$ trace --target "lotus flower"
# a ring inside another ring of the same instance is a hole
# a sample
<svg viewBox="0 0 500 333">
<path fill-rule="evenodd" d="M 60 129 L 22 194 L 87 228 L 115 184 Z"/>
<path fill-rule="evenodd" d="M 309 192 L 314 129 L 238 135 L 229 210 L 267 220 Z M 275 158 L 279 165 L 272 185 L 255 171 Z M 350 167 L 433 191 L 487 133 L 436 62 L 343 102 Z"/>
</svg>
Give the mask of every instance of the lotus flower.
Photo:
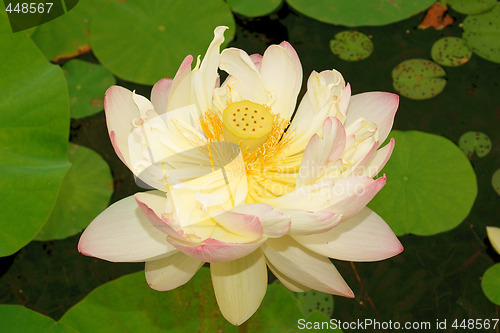
<svg viewBox="0 0 500 333">
<path fill-rule="evenodd" d="M 78 249 L 82 254 L 116 262 L 145 262 L 146 280 L 152 288 L 164 291 L 186 284 L 204 263 L 209 263 L 216 298 L 223 316 L 235 326 L 245 322 L 259 307 L 267 288 L 267 267 L 290 290 L 297 292 L 313 289 L 330 294 L 353 297 L 352 291 L 328 258 L 355 261 L 379 261 L 402 252 L 402 246 L 386 223 L 366 205 L 386 183 L 386 176 L 373 179 L 388 161 L 394 147 L 394 139 L 379 149 L 389 133 L 398 104 L 397 94 L 373 92 L 351 96 L 350 87 L 336 70 L 313 72 L 307 82 L 307 91 L 297 109 L 296 102 L 302 83 L 302 68 L 296 52 L 288 42 L 270 46 L 263 55 L 249 55 L 240 49 L 229 48 L 219 52 L 226 27 L 218 27 L 204 58 L 191 69 L 193 58 L 187 55 L 173 79 L 162 79 L 152 89 L 151 100 L 118 86 L 109 87 L 105 97 L 105 111 L 110 138 L 117 154 L 136 176 L 155 190 L 135 194 L 111 205 L 93 221 L 81 236 Z M 230 75 L 220 85 L 218 73 L 219 68 Z"/>
</svg>

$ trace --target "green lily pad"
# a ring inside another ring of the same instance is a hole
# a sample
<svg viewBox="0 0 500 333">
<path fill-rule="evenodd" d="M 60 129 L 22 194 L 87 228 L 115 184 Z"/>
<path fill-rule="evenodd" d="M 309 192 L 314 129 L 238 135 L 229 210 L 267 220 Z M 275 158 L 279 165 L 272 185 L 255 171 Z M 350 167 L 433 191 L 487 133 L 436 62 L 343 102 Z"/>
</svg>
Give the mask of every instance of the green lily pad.
<svg viewBox="0 0 500 333">
<path fill-rule="evenodd" d="M 42 314 L 19 305 L 10 305 L 0 304 L 0 326 L 5 332 L 14 333 L 29 333 L 33 332 L 54 333 L 75 333 L 78 332 L 64 324 L 55 322 L 52 318 L 47 317 Z"/>
<path fill-rule="evenodd" d="M 103 65 L 120 78 L 133 82 L 150 85 L 165 77 L 173 77 L 185 56 L 191 54 L 195 56 L 204 55 L 213 37 L 213 32 L 216 26 L 225 25 L 231 28 L 225 34 L 226 44 L 232 39 L 235 29 L 234 19 L 227 3 L 221 0 L 191 0 L 189 6 L 176 0 L 128 0 L 126 1 L 114 1 L 99 9 L 100 13 L 95 18 L 91 26 L 90 40 L 94 53 Z"/>
<path fill-rule="evenodd" d="M 303 292 L 296 294 L 299 306 L 304 316 L 309 316 L 314 312 L 318 312 L 325 315 L 328 318 L 330 318 L 333 312 L 333 296 L 329 294 L 322 293 L 314 290 Z"/>
<path fill-rule="evenodd" d="M 411 59 L 402 62 L 393 68 L 392 75 L 394 88 L 402 95 L 411 99 L 420 100 L 432 98 L 442 92 L 446 84 L 445 73 L 444 69 L 437 64 L 429 60 L 421 59 Z"/>
<path fill-rule="evenodd" d="M 471 159 L 475 150 L 478 157 L 483 157 L 487 155 L 490 151 L 492 146 L 492 143 L 489 137 L 485 133 L 469 131 L 462 135 L 459 140 L 459 146 L 466 155 Z"/>
<path fill-rule="evenodd" d="M 492 185 L 494 189 L 497 193 L 499 196 L 500 194 L 500 169 L 497 169 L 494 173 L 491 180 Z"/>
<path fill-rule="evenodd" d="M 62 239 L 76 234 L 88 226 L 91 221 L 108 206 L 113 190 L 113 179 L 109 167 L 99 154 L 88 148 L 74 144 L 69 144 L 68 157 L 72 165 L 64 179 L 54 209 L 47 222 L 40 231 L 35 240 L 43 241 L 57 239 Z"/>
<path fill-rule="evenodd" d="M 281 4 L 283 0 L 227 0 L 227 2 L 231 8 L 233 12 L 249 17 L 258 17 L 267 15 L 275 11 Z"/>
<path fill-rule="evenodd" d="M 479 56 L 485 59 L 496 63 L 500 63 L 500 3 L 496 3 L 498 4 L 491 10 L 482 14 L 476 15 L 471 15 L 466 18 L 463 23 L 463 29 L 464 31 L 462 37 L 472 50 Z"/>
<path fill-rule="evenodd" d="M 72 118 L 81 118 L 89 116 L 99 112 L 103 110 L 104 96 L 106 90 L 112 85 L 116 83 L 114 76 L 106 69 L 99 65 L 75 59 L 68 62 L 63 67 L 67 79 L 70 99 L 70 113 Z"/>
<path fill-rule="evenodd" d="M 439 64 L 445 66 L 449 66 L 453 67 L 460 66 L 468 62 L 472 56 L 472 52 L 468 46 L 465 43 L 463 39 L 456 37 L 444 37 L 435 42 L 432 47 L 431 52 L 432 59 Z"/>
<path fill-rule="evenodd" d="M 479 14 L 485 12 L 489 10 L 495 6 L 498 0 L 447 0 L 447 4 L 454 10 L 460 13 L 470 15 Z"/>
<path fill-rule="evenodd" d="M 89 26 L 93 18 L 109 0 L 82 0 L 70 11 L 58 18 L 45 24 L 39 26 L 32 35 L 32 39 L 46 56 L 50 61 L 58 62 L 64 59 L 73 58 L 91 51 L 89 40 Z"/>
<path fill-rule="evenodd" d="M 481 281 L 481 286 L 484 293 L 489 300 L 495 304 L 500 305 L 500 263 L 497 263 L 489 268 L 484 274 Z"/>
<path fill-rule="evenodd" d="M 349 31 L 345 31 L 338 33 L 334 36 L 334 39 L 330 40 L 330 48 L 333 53 L 343 60 L 352 61 L 357 61 L 362 60 L 368 58 L 371 54 L 373 50 L 373 44 L 370 38 L 366 35 L 360 32 L 351 30 Z"/>
<path fill-rule="evenodd" d="M 387 176 L 387 183 L 384 187 L 371 202 L 369 206 L 383 218 L 397 235 L 410 233 L 418 235 L 432 235 L 452 229 L 461 223 L 468 215 L 472 207 L 477 194 L 476 176 L 468 159 L 455 144 L 442 136 L 416 131 L 392 131 L 388 137 L 394 137 L 397 146 L 383 171 Z"/>
<path fill-rule="evenodd" d="M 140 272 L 124 276 L 99 287 L 72 308 L 61 318 L 61 322 L 82 332 L 138 332 L 144 327 L 148 327 L 148 332 L 196 332 L 202 327 L 205 332 L 238 332 L 237 328 L 225 320 L 220 313 L 214 297 L 209 268 L 201 268 L 187 284 L 172 291 L 160 292 L 151 289 L 145 281 L 144 272 Z M 278 284 L 270 284 L 268 288 L 266 295 L 258 311 L 249 319 L 248 326 L 250 332 L 265 328 L 265 332 L 295 332 L 297 328 L 297 320 L 304 317 L 296 304 L 295 299 L 286 288 Z M 323 321 L 328 321 L 329 317 L 322 315 Z"/>
<path fill-rule="evenodd" d="M 350 27 L 359 26 L 378 26 L 396 22 L 407 18 L 425 10 L 433 4 L 436 0 L 421 0 L 417 1 L 397 0 L 388 1 L 372 0 L 313 0 L 287 0 L 287 3 L 294 9 L 308 16 L 321 22 L 346 26 Z"/>
<path fill-rule="evenodd" d="M 12 254 L 32 240 L 46 221 L 55 203 L 62 180 L 70 165 L 66 158 L 67 140 L 69 133 L 69 103 L 66 83 L 61 67 L 50 64 L 33 42 L 22 32 L 12 34 L 8 21 L 4 13 L 0 15 L 0 49 L 9 51 L 0 53 L 0 110 L 0 196 L 0 257 Z"/>
</svg>

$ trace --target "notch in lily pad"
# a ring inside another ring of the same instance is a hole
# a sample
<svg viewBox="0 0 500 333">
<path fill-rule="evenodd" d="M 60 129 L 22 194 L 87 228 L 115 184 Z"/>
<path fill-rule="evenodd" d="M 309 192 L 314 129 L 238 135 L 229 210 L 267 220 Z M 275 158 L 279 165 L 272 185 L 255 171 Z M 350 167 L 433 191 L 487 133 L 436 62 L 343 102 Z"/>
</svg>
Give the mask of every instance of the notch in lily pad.
<svg viewBox="0 0 500 333">
<path fill-rule="evenodd" d="M 360 32 L 352 30 L 350 30 L 337 33 L 334 37 L 334 39 L 330 40 L 330 48 L 333 54 L 334 54 L 343 60 L 350 61 L 359 61 L 368 58 L 371 54 L 374 47 L 372 42 L 370 38 L 366 35 Z"/>
<path fill-rule="evenodd" d="M 431 52 L 431 56 L 434 61 L 439 64 L 445 66 L 455 67 L 460 66 L 468 62 L 472 56 L 472 52 L 463 39 L 456 37 L 444 37 L 435 42 L 432 47 Z"/>
<path fill-rule="evenodd" d="M 424 59 L 409 59 L 395 66 L 392 72 L 393 84 L 395 90 L 405 97 L 416 100 L 422 100 L 431 98 L 442 92 L 446 84 L 446 80 L 444 77 L 446 74 L 445 70 L 440 66 L 432 61 Z"/>
<path fill-rule="evenodd" d="M 479 132 L 470 131 L 465 133 L 460 137 L 459 142 L 459 146 L 462 151 L 467 155 L 469 159 L 471 159 L 475 151 L 477 156 L 481 158 L 485 156 L 490 152 L 492 145 L 490 138 L 486 134 Z"/>
</svg>

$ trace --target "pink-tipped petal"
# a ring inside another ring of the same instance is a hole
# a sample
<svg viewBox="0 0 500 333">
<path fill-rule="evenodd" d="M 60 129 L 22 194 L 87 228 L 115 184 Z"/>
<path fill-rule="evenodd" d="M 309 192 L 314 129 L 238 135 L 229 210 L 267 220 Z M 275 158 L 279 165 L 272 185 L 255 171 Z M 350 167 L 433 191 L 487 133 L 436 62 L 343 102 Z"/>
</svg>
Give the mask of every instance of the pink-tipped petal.
<svg viewBox="0 0 500 333">
<path fill-rule="evenodd" d="M 230 76 L 233 81 L 231 85 L 231 91 L 236 90 L 242 100 L 249 100 L 256 103 L 264 104 L 268 102 L 268 96 L 259 71 L 248 54 L 242 50 L 235 48 L 228 48 L 223 51 L 221 55 L 220 69 L 226 71 Z"/>
<path fill-rule="evenodd" d="M 257 216 L 259 220 L 263 230 L 264 236 L 273 238 L 282 236 L 287 233 L 290 227 L 290 217 L 286 214 L 275 209 L 271 206 L 266 204 L 258 203 L 249 204 L 236 206 L 231 209 L 232 212 L 243 214 L 248 214 Z"/>
<path fill-rule="evenodd" d="M 283 210 L 283 212 L 291 217 L 291 224 L 289 232 L 290 235 L 307 235 L 324 232 L 333 228 L 341 222 L 342 215 L 327 211 L 311 212 L 295 209 Z"/>
<path fill-rule="evenodd" d="M 372 177 L 376 176 L 383 168 L 389 159 L 393 151 L 395 145 L 395 141 L 392 137 L 389 143 L 382 148 L 375 151 L 373 155 L 371 155 L 367 161 L 362 161 L 358 166 L 354 172 L 354 174 Z"/>
<path fill-rule="evenodd" d="M 172 82 L 168 99 L 167 112 L 181 108 L 194 103 L 194 97 L 192 93 L 192 79 L 191 66 L 193 59 L 192 55 L 188 55 L 183 61 L 180 66 Z"/>
<path fill-rule="evenodd" d="M 344 183 L 347 192 L 349 187 L 352 187 L 352 191 L 349 195 L 338 201 L 328 208 L 329 211 L 332 211 L 342 215 L 342 220 L 344 221 L 349 219 L 362 210 L 382 188 L 386 183 L 387 178 L 384 174 L 384 176 L 369 182 L 369 184 L 362 186 L 357 186 L 355 182 L 350 183 Z M 354 177 L 353 180 L 360 179 L 363 183 L 363 177 Z M 342 179 L 335 183 L 338 184 L 345 179 Z"/>
<path fill-rule="evenodd" d="M 312 183 L 319 177 L 324 176 L 323 172 L 326 170 L 329 163 L 338 159 L 344 150 L 346 140 L 346 136 L 344 128 L 339 120 L 333 117 L 329 117 L 324 121 L 323 128 L 323 135 L 322 139 L 318 134 L 313 135 L 306 147 L 302 160 L 296 186 L 298 187 Z"/>
<path fill-rule="evenodd" d="M 341 98 L 339 102 L 338 103 L 339 110 L 344 117 L 346 117 L 347 111 L 349 106 L 351 95 L 351 87 L 349 83 L 347 83 L 347 84 L 344 89 L 343 89 Z"/>
<path fill-rule="evenodd" d="M 297 98 L 302 82 L 302 67 L 295 51 L 289 43 L 284 42 L 280 45 L 271 45 L 265 52 L 262 59 L 260 70 L 261 75 L 264 85 L 268 91 L 272 93 L 274 101 L 271 106 L 271 109 L 274 114 L 279 114 L 282 119 L 290 119 L 296 106 Z"/>
<path fill-rule="evenodd" d="M 145 262 L 145 273 L 146 279 L 150 287 L 156 290 L 163 291 L 171 290 L 187 283 L 203 264 L 203 262 L 190 257 L 179 251 L 167 257 L 157 260 Z"/>
<path fill-rule="evenodd" d="M 267 289 L 267 271 L 265 258 L 261 251 L 257 250 L 247 256 L 233 261 L 220 263 L 211 263 L 210 268 L 212 281 L 217 302 L 220 310 L 224 317 L 230 322 L 235 325 L 240 325 L 253 315 L 260 305 Z"/>
<path fill-rule="evenodd" d="M 104 101 L 104 107 L 106 115 L 106 121 L 110 138 L 116 153 L 123 163 L 129 166 L 130 162 L 128 143 L 129 136 L 133 129 L 132 120 L 140 118 L 140 113 L 133 99 L 133 93 L 125 88 L 117 86 L 112 86 L 106 91 Z"/>
<path fill-rule="evenodd" d="M 172 252 L 177 251 L 172 245 L 167 242 L 165 234 L 155 228 L 141 211 L 137 205 L 133 196 L 130 196 L 115 203 L 108 208 L 94 219 L 81 236 L 78 246 L 79 251 L 83 254 L 114 262 L 137 262 L 146 261 L 163 257 Z"/>
<path fill-rule="evenodd" d="M 237 213 L 229 211 L 223 212 L 217 212 L 212 218 L 217 221 L 218 224 L 227 230 L 238 235 L 249 237 L 253 241 L 259 239 L 263 234 L 263 229 L 259 219 L 256 215 L 248 214 Z"/>
<path fill-rule="evenodd" d="M 256 250 L 265 240 L 263 238 L 256 242 L 250 243 L 235 243 L 223 242 L 219 240 L 210 238 L 206 239 L 199 244 L 192 244 L 169 237 L 168 240 L 173 246 L 186 254 L 201 261 L 208 262 L 225 262 L 241 258 Z"/>
<path fill-rule="evenodd" d="M 332 258 L 351 261 L 377 261 L 386 259 L 394 256 L 403 251 L 403 247 L 388 225 L 375 213 L 368 208 L 365 208 L 354 217 L 348 220 L 343 222 L 336 227 L 324 233 L 307 236 L 294 236 L 295 239 L 304 246 L 318 254 Z"/>
<path fill-rule="evenodd" d="M 262 55 L 258 54 L 253 54 L 249 56 L 252 61 L 258 70 L 260 70 L 260 66 L 262 61 Z"/>
<path fill-rule="evenodd" d="M 345 124 L 346 127 L 355 122 L 359 119 L 363 118 L 368 121 L 376 124 L 379 132 L 379 141 L 382 142 L 386 139 L 393 125 L 394 117 L 399 105 L 399 96 L 393 93 L 379 92 L 368 92 L 366 93 L 358 94 L 351 97 Z"/>
<path fill-rule="evenodd" d="M 167 111 L 168 100 L 173 81 L 172 79 L 165 78 L 158 81 L 153 87 L 151 93 L 151 101 L 157 113 L 161 115 Z"/>
<path fill-rule="evenodd" d="M 263 244 L 262 248 L 267 259 L 279 273 L 292 279 L 301 285 L 326 293 L 348 297 L 354 297 L 353 293 L 337 270 L 328 258 L 321 256 L 307 249 L 294 240 L 289 236 L 285 236 L 275 239 L 269 239 Z"/>
</svg>

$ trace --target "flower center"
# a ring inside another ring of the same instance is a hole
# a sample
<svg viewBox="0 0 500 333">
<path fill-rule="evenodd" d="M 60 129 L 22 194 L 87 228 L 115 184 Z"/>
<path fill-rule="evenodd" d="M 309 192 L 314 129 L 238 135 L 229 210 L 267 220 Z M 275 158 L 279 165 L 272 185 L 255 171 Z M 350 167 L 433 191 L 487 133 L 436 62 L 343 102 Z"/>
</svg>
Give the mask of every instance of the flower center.
<svg viewBox="0 0 500 333">
<path fill-rule="evenodd" d="M 273 128 L 273 124 L 275 120 L 275 116 L 271 114 L 267 106 L 248 101 L 240 101 L 228 105 L 224 110 L 222 115 L 223 121 L 223 133 L 225 141 L 227 141 L 239 144 L 242 150 L 251 153 L 260 147 L 268 138 Z"/>
</svg>

